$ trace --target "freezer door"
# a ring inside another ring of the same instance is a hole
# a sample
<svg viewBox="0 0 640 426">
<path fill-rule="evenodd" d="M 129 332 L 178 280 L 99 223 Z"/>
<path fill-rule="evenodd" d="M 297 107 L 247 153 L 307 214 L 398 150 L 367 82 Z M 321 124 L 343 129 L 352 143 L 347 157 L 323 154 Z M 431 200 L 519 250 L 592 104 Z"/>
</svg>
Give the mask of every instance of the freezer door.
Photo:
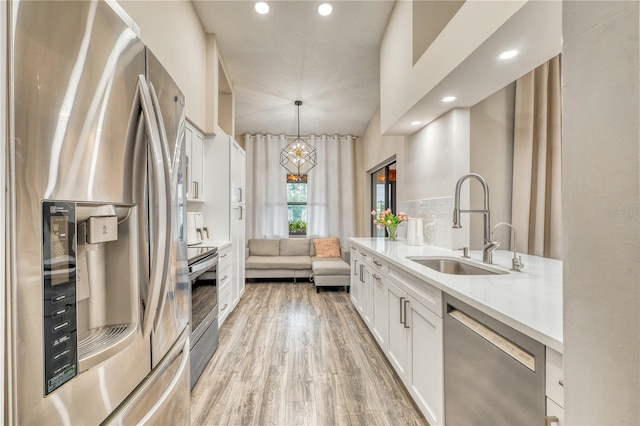
<svg viewBox="0 0 640 426">
<path fill-rule="evenodd" d="M 165 254 L 165 276 L 160 303 L 152 335 L 152 366 L 157 365 L 164 356 L 180 334 L 187 326 L 189 319 L 189 294 L 190 288 L 188 275 L 186 229 L 186 201 L 184 183 L 185 179 L 184 144 L 185 133 L 184 96 L 170 76 L 153 54 L 147 48 L 147 70 L 150 92 L 155 108 L 163 151 L 168 169 L 169 193 L 171 210 L 169 228 L 166 232 L 170 237 L 168 249 Z"/>
<path fill-rule="evenodd" d="M 164 425 L 184 425 L 190 423 L 189 350 L 190 344 L 187 330 L 185 330 L 180 339 L 156 367 L 152 373 L 141 385 L 132 396 L 107 419 L 103 424 L 108 425 L 131 425 L 135 424 Z"/>
<path fill-rule="evenodd" d="M 138 204 L 134 183 L 146 176 L 146 167 L 139 167 L 143 160 L 136 156 L 139 107 L 136 103 L 138 75 L 145 73 L 144 45 L 105 2 L 49 1 L 7 1 L 11 11 L 11 39 L 12 93 L 9 101 L 12 119 L 7 152 L 9 165 L 7 202 L 8 234 L 7 306 L 8 424 L 97 424 L 108 416 L 150 372 L 150 339 L 145 339 L 137 326 L 133 329 L 134 336 L 122 351 L 82 371 L 82 366 L 77 367 L 78 375 L 45 395 L 44 331 L 47 326 L 47 315 L 58 315 L 59 311 L 46 314 L 47 295 L 44 290 L 42 212 L 43 200 L 82 201 L 86 207 L 95 204 L 133 207 Z M 73 360 L 70 365 L 54 365 L 53 369 L 73 372 Z M 56 363 L 64 357 L 65 348 L 50 355 Z M 127 280 L 118 280 L 118 285 L 100 286 L 108 293 Z M 54 324 L 55 331 L 66 331 L 67 322 Z M 131 299 L 137 301 L 137 285 L 132 286 Z M 68 337 L 50 344 L 69 343 Z M 100 300 L 99 296 L 92 292 L 91 299 Z M 83 314 L 78 312 L 79 325 Z"/>
</svg>

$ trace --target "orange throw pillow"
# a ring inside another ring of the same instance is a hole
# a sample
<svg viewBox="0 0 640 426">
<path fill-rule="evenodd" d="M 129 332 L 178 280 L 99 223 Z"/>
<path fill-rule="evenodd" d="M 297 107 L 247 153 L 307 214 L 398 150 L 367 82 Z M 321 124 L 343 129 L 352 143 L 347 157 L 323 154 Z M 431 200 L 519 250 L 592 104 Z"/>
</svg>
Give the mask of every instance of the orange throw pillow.
<svg viewBox="0 0 640 426">
<path fill-rule="evenodd" d="M 340 258 L 341 254 L 339 238 L 335 237 L 331 237 L 333 238 L 315 239 L 313 241 L 317 257 L 328 258 Z"/>
</svg>

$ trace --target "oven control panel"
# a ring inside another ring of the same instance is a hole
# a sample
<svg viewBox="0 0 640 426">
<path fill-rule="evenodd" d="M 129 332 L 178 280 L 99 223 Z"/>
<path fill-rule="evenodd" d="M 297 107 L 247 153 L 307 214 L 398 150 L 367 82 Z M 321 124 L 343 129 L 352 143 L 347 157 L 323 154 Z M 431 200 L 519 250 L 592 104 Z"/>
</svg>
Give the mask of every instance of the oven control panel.
<svg viewBox="0 0 640 426">
<path fill-rule="evenodd" d="M 76 272 L 75 203 L 43 200 L 42 205 L 43 256 L 42 260 L 43 282 L 43 314 L 44 374 L 44 394 L 47 395 L 77 375 Z"/>
</svg>

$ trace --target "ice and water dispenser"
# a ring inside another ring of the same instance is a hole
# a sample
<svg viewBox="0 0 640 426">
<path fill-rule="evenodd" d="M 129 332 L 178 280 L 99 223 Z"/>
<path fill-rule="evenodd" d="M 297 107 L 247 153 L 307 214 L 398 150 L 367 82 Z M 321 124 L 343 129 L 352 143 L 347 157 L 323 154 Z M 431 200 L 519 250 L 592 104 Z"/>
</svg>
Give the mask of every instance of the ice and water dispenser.
<svg viewBox="0 0 640 426">
<path fill-rule="evenodd" d="M 44 379 L 45 395 L 50 393 L 77 375 L 116 354 L 132 341 L 138 328 L 139 318 L 139 288 L 137 206 L 123 205 L 52 201 L 42 201 L 44 302 Z"/>
</svg>

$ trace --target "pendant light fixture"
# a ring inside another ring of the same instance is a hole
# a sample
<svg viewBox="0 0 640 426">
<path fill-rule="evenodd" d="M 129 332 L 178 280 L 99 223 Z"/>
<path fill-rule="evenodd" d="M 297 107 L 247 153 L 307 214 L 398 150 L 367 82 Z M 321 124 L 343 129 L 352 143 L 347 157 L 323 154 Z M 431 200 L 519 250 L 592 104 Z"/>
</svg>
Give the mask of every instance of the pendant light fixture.
<svg viewBox="0 0 640 426">
<path fill-rule="evenodd" d="M 300 138 L 300 107 L 303 101 L 297 100 L 294 102 L 298 109 L 297 116 L 298 114 L 297 121 L 298 126 L 297 137 L 284 148 L 281 152 L 281 157 L 280 164 L 291 174 L 299 176 L 307 174 L 311 169 L 317 165 L 316 150 L 305 141 Z"/>
</svg>

